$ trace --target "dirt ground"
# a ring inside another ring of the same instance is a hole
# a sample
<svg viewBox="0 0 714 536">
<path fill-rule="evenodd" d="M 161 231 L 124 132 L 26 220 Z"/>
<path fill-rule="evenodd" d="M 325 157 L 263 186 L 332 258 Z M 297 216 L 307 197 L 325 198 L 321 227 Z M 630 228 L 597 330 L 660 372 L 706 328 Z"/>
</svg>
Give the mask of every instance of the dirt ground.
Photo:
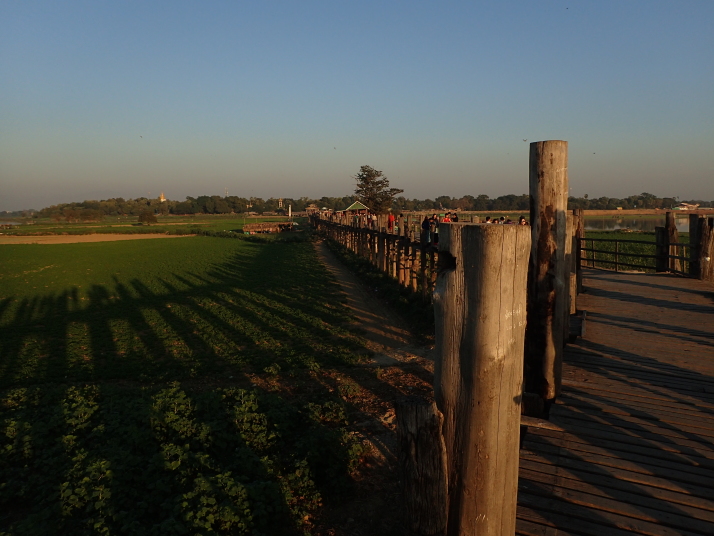
<svg viewBox="0 0 714 536">
<path fill-rule="evenodd" d="M 401 318 L 389 309 L 347 269 L 340 263 L 322 242 L 315 247 L 321 260 L 338 280 L 345 295 L 345 305 L 349 307 L 355 319 L 355 326 L 368 341 L 368 348 L 372 354 L 368 363 L 351 373 L 361 386 L 360 395 L 348 401 L 358 410 L 361 422 L 355 424 L 356 431 L 368 451 L 355 478 L 356 488 L 353 498 L 337 507 L 327 506 L 325 514 L 318 524 L 314 533 L 320 536 L 344 536 L 403 535 L 399 485 L 397 478 L 395 400 L 401 396 L 418 394 L 427 397 L 433 397 L 433 349 L 416 344 Z"/>
<path fill-rule="evenodd" d="M 0 235 L 0 244 L 58 244 L 79 243 L 100 242 L 126 240 L 151 239 L 162 238 L 177 238 L 192 235 L 169 235 L 161 233 L 154 233 L 150 234 L 98 234 L 76 235 L 50 235 L 28 236 L 8 236 Z"/>
</svg>

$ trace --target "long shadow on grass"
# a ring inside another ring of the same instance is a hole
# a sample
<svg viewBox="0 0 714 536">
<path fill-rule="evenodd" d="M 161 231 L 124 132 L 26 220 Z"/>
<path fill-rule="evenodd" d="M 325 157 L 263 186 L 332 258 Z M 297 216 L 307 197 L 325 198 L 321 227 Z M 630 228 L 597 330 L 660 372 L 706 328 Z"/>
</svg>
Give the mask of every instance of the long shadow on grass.
<svg viewBox="0 0 714 536">
<path fill-rule="evenodd" d="M 170 523 L 188 523 L 186 516 L 217 503 L 229 509 L 245 499 L 254 517 L 278 535 L 280 519 L 307 520 L 315 510 L 318 493 L 326 503 L 346 493 L 349 471 L 359 454 L 358 444 L 345 430 L 346 418 L 371 419 L 349 401 L 353 394 L 335 379 L 344 376 L 368 391 L 376 387 L 390 399 L 402 392 L 388 383 L 365 376 L 366 370 L 350 367 L 365 353 L 361 340 L 349 331 L 335 283 L 315 258 L 310 244 L 253 246 L 253 255 L 236 254 L 229 262 L 214 266 L 204 274 L 173 274 L 153 285 L 139 278 L 106 286 L 92 286 L 83 297 L 76 288 L 13 303 L 9 300 L 0 303 L 0 387 L 0 421 L 6 425 L 19 415 L 31 430 L 24 435 L 5 427 L 0 442 L 12 452 L 0 465 L 0 482 L 18 486 L 24 481 L 38 484 L 0 496 L 0 510 L 12 504 L 15 517 L 0 519 L 3 530 L 17 522 L 36 529 L 40 520 L 56 519 L 45 532 L 70 534 L 90 529 L 86 522 L 106 523 L 112 531 L 128 530 L 138 534 L 161 521 L 166 532 L 182 530 Z M 260 400 L 235 404 L 229 417 L 216 412 L 217 397 L 237 384 L 247 387 Z M 183 380 L 202 402 L 193 404 L 180 397 L 181 386 L 162 388 L 168 380 Z M 22 408 L 8 401 L 31 391 L 47 397 L 44 402 Z M 246 434 L 255 434 L 255 426 L 265 428 L 266 451 L 252 445 Z M 156 417 L 156 396 L 168 389 L 172 402 L 165 402 L 162 417 Z M 213 529 L 225 533 L 243 533 L 225 519 Z M 264 379 L 252 388 L 245 373 Z M 157 433 L 157 425 L 172 428 L 168 437 Z M 336 374 L 324 368 L 336 365 L 344 368 Z M 185 410 L 195 417 L 177 418 Z M 265 365 L 280 365 L 264 374 Z M 273 462 L 263 460 L 266 452 L 275 458 Z M 247 403 L 254 417 L 243 414 Z M 23 448 L 23 440 L 36 448 Z M 174 353 L 173 343 L 184 350 Z"/>
</svg>

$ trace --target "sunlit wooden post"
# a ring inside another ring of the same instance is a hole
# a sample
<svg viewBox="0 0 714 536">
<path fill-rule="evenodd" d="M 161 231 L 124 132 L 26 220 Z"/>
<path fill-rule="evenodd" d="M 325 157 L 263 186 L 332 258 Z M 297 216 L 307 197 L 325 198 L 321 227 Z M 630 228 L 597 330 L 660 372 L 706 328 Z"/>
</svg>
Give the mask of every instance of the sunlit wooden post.
<svg viewBox="0 0 714 536">
<path fill-rule="evenodd" d="M 582 254 L 582 241 L 585 237 L 584 222 L 584 213 L 583 209 L 575 209 L 574 213 L 576 216 L 576 225 L 574 243 L 575 266 L 576 276 L 576 290 L 577 294 L 582 293 L 582 269 L 583 261 L 581 260 Z"/>
<path fill-rule="evenodd" d="M 681 259 L 671 258 L 673 256 L 677 256 L 679 251 L 681 251 L 680 247 L 672 245 L 679 243 L 679 237 L 674 215 L 671 211 L 666 213 L 665 231 L 667 235 L 668 251 L 668 269 L 671 271 L 682 271 L 682 264 L 680 260 Z"/>
<path fill-rule="evenodd" d="M 575 279 L 573 271 L 573 248 L 574 226 L 574 214 L 570 211 L 566 211 L 566 233 L 564 258 L 566 274 L 564 274 L 567 294 L 567 306 L 563 308 L 563 331 L 564 343 L 568 340 L 569 334 L 570 315 L 575 313 Z"/>
<path fill-rule="evenodd" d="M 436 403 L 444 418 L 443 431 L 447 455 L 448 495 L 448 536 L 469 535 L 492 536 L 512 535 L 515 531 L 524 340 L 525 333 L 528 262 L 531 246 L 530 228 L 513 225 L 476 225 L 446 222 L 440 230 L 439 259 L 439 274 L 434 294 L 435 321 L 436 325 L 435 394 Z"/>
<path fill-rule="evenodd" d="M 528 290 L 528 325 L 526 339 L 525 373 L 526 391 L 539 394 L 545 401 L 553 401 L 560 392 L 565 329 L 563 325 L 569 305 L 568 294 L 570 269 L 565 257 L 567 229 L 568 171 L 568 142 L 559 140 L 530 143 L 529 189 L 531 202 L 530 215 L 532 238 Z"/>
<path fill-rule="evenodd" d="M 714 282 L 714 218 L 707 218 L 709 219 L 702 218 L 699 223 L 699 232 L 700 254 L 699 259 L 700 267 L 699 278 L 705 281 Z"/>
</svg>

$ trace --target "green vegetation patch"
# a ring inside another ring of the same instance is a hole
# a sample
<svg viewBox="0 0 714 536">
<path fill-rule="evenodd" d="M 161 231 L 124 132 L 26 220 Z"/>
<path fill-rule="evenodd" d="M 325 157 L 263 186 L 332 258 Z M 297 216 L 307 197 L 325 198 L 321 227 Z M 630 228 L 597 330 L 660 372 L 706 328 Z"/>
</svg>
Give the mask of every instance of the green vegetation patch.
<svg viewBox="0 0 714 536">
<path fill-rule="evenodd" d="M 341 393 L 324 380 L 330 368 L 354 366 L 364 354 L 363 340 L 348 330 L 336 284 L 318 260 L 309 241 L 250 242 L 207 237 L 188 237 L 168 240 L 106 242 L 85 244 L 0 246 L 0 475 L 0 531 L 15 534 L 290 534 L 306 531 L 323 501 L 343 495 L 349 488 L 349 475 L 360 455 L 360 445 L 347 430 L 350 408 Z"/>
<path fill-rule="evenodd" d="M 156 222 L 142 222 L 139 216 L 108 216 L 100 221 L 82 222 L 76 221 L 70 222 L 56 221 L 46 218 L 31 220 L 25 224 L 2 230 L 2 234 L 10 236 L 63 235 L 108 234 L 145 234 L 164 233 L 174 235 L 196 234 L 200 232 L 226 232 L 241 233 L 244 224 L 274 221 L 287 221 L 286 217 L 273 216 L 269 217 L 262 217 L 238 215 L 226 215 L 168 216 L 156 215 Z M 296 218 L 299 222 L 304 223 L 305 218 Z"/>
</svg>

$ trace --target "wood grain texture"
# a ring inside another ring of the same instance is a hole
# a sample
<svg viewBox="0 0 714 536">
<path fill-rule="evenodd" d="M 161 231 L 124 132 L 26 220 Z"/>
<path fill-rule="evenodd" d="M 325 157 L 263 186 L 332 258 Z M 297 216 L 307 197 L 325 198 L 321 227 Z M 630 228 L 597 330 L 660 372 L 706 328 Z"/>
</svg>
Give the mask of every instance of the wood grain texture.
<svg viewBox="0 0 714 536">
<path fill-rule="evenodd" d="M 614 273 L 583 268 L 584 288 L 579 307 L 588 311 L 588 335 L 565 347 L 562 392 L 550 413 L 552 429 L 537 424 L 528 427 L 521 448 L 517 534 L 536 536 L 541 534 L 595 536 L 615 534 L 711 536 L 714 532 L 714 284 L 666 274 Z"/>
<path fill-rule="evenodd" d="M 527 276 L 531 232 L 526 226 L 447 223 L 440 228 L 440 269 L 434 294 L 436 329 L 435 400 L 444 417 L 444 435 L 447 452 L 449 491 L 448 535 L 493 535 L 512 534 L 515 529 L 515 502 L 517 481 Z"/>
</svg>

